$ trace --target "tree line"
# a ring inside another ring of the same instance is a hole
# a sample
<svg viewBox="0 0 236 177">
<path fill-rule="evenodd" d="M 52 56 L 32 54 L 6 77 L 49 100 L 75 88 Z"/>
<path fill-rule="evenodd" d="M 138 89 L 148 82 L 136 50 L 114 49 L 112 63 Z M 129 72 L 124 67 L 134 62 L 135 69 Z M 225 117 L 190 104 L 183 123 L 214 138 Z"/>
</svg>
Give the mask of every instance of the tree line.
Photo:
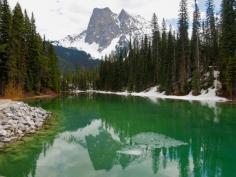
<svg viewBox="0 0 236 177">
<path fill-rule="evenodd" d="M 19 2 L 12 11 L 10 8 L 7 0 L 0 0 L 0 95 L 4 96 L 11 96 L 11 94 L 24 94 L 25 92 L 30 93 L 38 94 L 47 90 L 56 91 L 60 90 L 60 75 L 58 67 L 57 58 L 55 53 L 54 48 L 51 43 L 42 38 L 36 30 L 35 19 L 33 14 L 29 17 L 26 10 L 23 13 Z"/>
<path fill-rule="evenodd" d="M 93 69 L 83 69 L 79 67 L 74 71 L 67 72 L 63 74 L 63 78 L 61 82 L 61 90 L 64 91 L 80 89 L 80 90 L 97 89 L 98 89 L 97 86 L 99 83 L 99 77 L 98 70 L 97 68 Z"/>
<path fill-rule="evenodd" d="M 194 8 L 192 26 L 192 34 L 189 34 L 190 23 L 189 17 L 187 0 L 181 0 L 179 14 L 177 31 L 174 31 L 171 26 L 167 26 L 165 19 L 161 20 L 163 25 L 159 26 L 157 15 L 154 14 L 152 20 L 152 36 L 139 37 L 130 41 L 128 49 L 119 48 L 115 55 L 105 56 L 105 58 L 101 63 L 97 75 L 93 81 L 94 88 L 103 90 L 118 91 L 126 90 L 131 91 L 142 91 L 153 86 L 159 85 L 159 91 L 164 91 L 168 94 L 183 95 L 188 94 L 191 90 L 194 95 L 199 95 L 202 89 L 207 89 L 211 87 L 219 87 L 218 95 L 231 96 L 236 96 L 236 5 L 235 0 L 223 0 L 221 6 L 220 16 L 216 16 L 213 0 L 206 0 L 206 17 L 201 19 L 199 7 L 196 0 L 194 0 Z M 216 73 L 220 73 L 219 79 L 222 85 L 215 85 Z M 91 84 L 91 79 L 87 84 Z"/>
</svg>

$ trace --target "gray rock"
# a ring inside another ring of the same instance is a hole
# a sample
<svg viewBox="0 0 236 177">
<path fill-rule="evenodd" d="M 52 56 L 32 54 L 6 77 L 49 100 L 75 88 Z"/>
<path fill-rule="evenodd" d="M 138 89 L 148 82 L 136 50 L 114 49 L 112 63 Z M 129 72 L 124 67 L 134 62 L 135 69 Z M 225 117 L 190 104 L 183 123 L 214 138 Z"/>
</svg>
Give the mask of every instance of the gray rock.
<svg viewBox="0 0 236 177">
<path fill-rule="evenodd" d="M 4 130 L 8 130 L 11 129 L 11 125 L 7 124 L 5 125 L 3 125 Z"/>
<path fill-rule="evenodd" d="M 35 121 L 35 126 L 38 128 L 42 126 L 43 124 L 43 122 L 41 122 L 37 121 L 36 123 Z"/>
<path fill-rule="evenodd" d="M 0 136 L 6 136 L 7 135 L 7 131 L 5 130 L 0 130 Z"/>
<path fill-rule="evenodd" d="M 0 122 L 3 118 L 4 120 L 5 114 L 1 112 L 0 112 Z"/>
<path fill-rule="evenodd" d="M 28 106 L 28 105 L 21 102 L 15 102 L 10 104 L 6 107 L 5 108 L 0 110 L 0 143 L 7 143 L 11 141 L 20 137 L 22 137 L 26 134 L 31 133 L 35 133 L 36 130 L 43 126 L 44 122 L 47 118 L 50 113 L 49 113 L 41 108 L 35 108 Z"/>
<path fill-rule="evenodd" d="M 4 143 L 8 143 L 12 140 L 9 138 L 1 138 L 0 141 Z"/>
<path fill-rule="evenodd" d="M 115 14 L 108 8 L 101 9 L 95 8 L 89 22 L 86 34 L 85 42 L 91 44 L 94 42 L 100 45 L 101 50 L 107 47 L 115 37 L 117 37 L 118 34 L 120 34 L 119 23 L 117 20 L 117 15 Z"/>
</svg>

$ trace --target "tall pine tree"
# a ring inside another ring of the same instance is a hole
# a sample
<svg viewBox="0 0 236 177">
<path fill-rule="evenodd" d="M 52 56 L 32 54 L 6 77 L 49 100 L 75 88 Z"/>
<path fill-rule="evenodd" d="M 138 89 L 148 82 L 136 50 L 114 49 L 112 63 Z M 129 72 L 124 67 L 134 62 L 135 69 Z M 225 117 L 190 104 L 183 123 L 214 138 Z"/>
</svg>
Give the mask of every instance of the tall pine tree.
<svg viewBox="0 0 236 177">
<path fill-rule="evenodd" d="M 7 63 L 9 59 L 10 38 L 11 36 L 11 17 L 12 19 L 11 13 L 7 0 L 3 0 L 3 2 L 1 2 L 0 19 L 0 95 L 3 95 L 5 90 L 6 85 L 8 81 L 8 70 Z"/>
<path fill-rule="evenodd" d="M 192 85 L 192 90 L 194 95 L 196 95 L 200 93 L 200 44 L 200 30 L 201 26 L 200 19 L 200 14 L 198 6 L 196 0 L 195 1 L 195 8 L 193 16 L 193 26 L 192 30 L 191 47 L 191 67 Z"/>
<path fill-rule="evenodd" d="M 220 54 L 221 62 L 220 60 L 221 66 L 220 68 L 221 72 L 221 80 L 223 84 L 223 91 L 231 92 L 231 94 L 233 89 L 235 91 L 236 88 L 230 88 L 229 85 L 231 84 L 225 84 L 231 80 L 232 80 L 229 76 L 229 68 L 233 68 L 234 67 L 230 66 L 233 62 L 232 63 L 234 53 L 236 49 L 236 5 L 235 0 L 223 0 L 222 3 L 221 17 L 222 19 L 221 26 L 222 32 L 220 42 Z"/>
<path fill-rule="evenodd" d="M 167 48 L 166 65 L 166 78 L 164 87 L 167 94 L 171 94 L 173 91 L 173 83 L 175 82 L 174 79 L 173 75 L 176 73 L 174 73 L 175 63 L 175 37 L 173 33 L 172 32 L 172 27 L 170 24 L 168 36 Z"/>
<path fill-rule="evenodd" d="M 161 70 L 160 65 L 160 34 L 158 20 L 157 16 L 154 12 L 152 19 L 152 57 L 153 69 L 153 73 L 154 81 L 159 84 L 160 79 L 159 74 L 160 68 Z"/>
<path fill-rule="evenodd" d="M 18 87 L 18 86 L 22 88 L 24 87 L 26 75 L 25 54 L 26 53 L 25 48 L 26 45 L 24 37 L 25 28 L 24 23 L 24 17 L 20 6 L 19 3 L 17 3 L 14 10 L 13 9 L 12 26 L 15 28 L 12 28 L 12 35 L 10 43 L 10 54 L 9 59 L 7 64 L 8 68 L 8 83 L 14 86 L 14 87 Z"/>
<path fill-rule="evenodd" d="M 160 59 L 161 57 L 160 66 L 161 67 L 159 77 L 160 75 L 160 89 L 163 90 L 164 90 L 164 88 L 165 82 L 167 78 L 166 79 L 167 65 L 167 29 L 165 19 L 163 19 L 162 24 L 162 29 L 161 46 L 161 51 L 160 56 L 161 54 Z"/>
<path fill-rule="evenodd" d="M 213 0 L 207 0 L 207 4 L 206 17 L 205 25 L 206 35 L 205 33 L 206 44 L 205 49 L 207 64 L 206 66 L 210 66 L 212 67 L 217 65 L 218 63 L 218 43 L 216 26 L 215 21 L 215 17 Z M 206 70 L 208 69 L 207 67 Z"/>
<path fill-rule="evenodd" d="M 179 83 L 179 88 L 178 92 L 181 94 L 186 94 L 188 90 L 187 91 L 188 86 L 189 66 L 189 46 L 188 29 L 189 25 L 188 20 L 188 15 L 187 6 L 188 8 L 187 0 L 181 0 L 180 5 L 179 21 L 178 23 L 179 27 L 178 32 L 178 47 L 177 45 L 178 51 L 178 63 L 177 67 L 179 68 L 178 72 L 179 72 L 178 76 L 180 77 L 178 79 Z"/>
</svg>

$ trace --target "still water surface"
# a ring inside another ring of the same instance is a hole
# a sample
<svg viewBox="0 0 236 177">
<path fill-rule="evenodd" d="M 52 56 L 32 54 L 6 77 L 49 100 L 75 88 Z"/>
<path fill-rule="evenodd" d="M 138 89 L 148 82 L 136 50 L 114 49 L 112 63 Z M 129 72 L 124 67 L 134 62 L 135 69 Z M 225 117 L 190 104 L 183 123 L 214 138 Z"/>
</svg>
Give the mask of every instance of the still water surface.
<svg viewBox="0 0 236 177">
<path fill-rule="evenodd" d="M 192 103 L 184 101 L 166 100 L 149 100 L 144 98 L 126 97 L 94 94 L 94 95 L 67 96 L 50 99 L 45 99 L 30 101 L 29 104 L 36 106 L 40 106 L 55 113 L 58 117 L 56 123 L 52 123 L 43 130 L 36 136 L 27 138 L 20 142 L 0 151 L 0 176 L 11 177 L 159 177 L 185 177 L 190 176 L 203 177 L 232 177 L 236 176 L 236 105 L 231 103 L 211 104 L 206 104 L 195 102 Z"/>
</svg>

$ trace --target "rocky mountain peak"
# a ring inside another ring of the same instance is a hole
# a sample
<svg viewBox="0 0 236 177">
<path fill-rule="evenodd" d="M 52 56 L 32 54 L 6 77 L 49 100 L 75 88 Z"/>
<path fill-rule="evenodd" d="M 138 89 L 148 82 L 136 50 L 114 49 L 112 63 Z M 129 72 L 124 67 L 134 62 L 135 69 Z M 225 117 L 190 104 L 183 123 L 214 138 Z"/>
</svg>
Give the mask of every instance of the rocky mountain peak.
<svg viewBox="0 0 236 177">
<path fill-rule="evenodd" d="M 129 18 L 130 18 L 130 15 L 123 9 L 122 8 L 121 12 L 120 12 L 118 17 L 120 21 L 124 21 Z"/>
<path fill-rule="evenodd" d="M 106 47 L 111 43 L 112 39 L 116 37 L 120 30 L 117 21 L 117 15 L 114 13 L 108 8 L 98 9 L 100 8 L 95 8 L 89 22 L 86 34 L 85 42 L 91 44 L 95 42 L 101 47 L 100 51 L 101 50 Z"/>
<path fill-rule="evenodd" d="M 133 16 L 131 15 L 123 9 L 121 11 L 119 14 L 114 13 L 107 7 L 105 8 L 95 8 L 93 11 L 86 30 L 79 34 L 69 35 L 65 38 L 59 41 L 58 44 L 64 47 L 73 47 L 78 49 L 83 50 L 89 53 L 96 58 L 101 58 L 101 56 L 108 55 L 115 50 L 118 45 L 123 47 L 127 46 L 130 37 L 134 38 L 138 36 L 141 36 L 147 33 L 149 34 L 149 22 L 139 16 Z"/>
<path fill-rule="evenodd" d="M 103 15 L 111 15 L 114 13 L 110 10 L 111 9 L 107 7 L 105 8 L 94 8 L 93 11 L 92 16 Z"/>
</svg>

